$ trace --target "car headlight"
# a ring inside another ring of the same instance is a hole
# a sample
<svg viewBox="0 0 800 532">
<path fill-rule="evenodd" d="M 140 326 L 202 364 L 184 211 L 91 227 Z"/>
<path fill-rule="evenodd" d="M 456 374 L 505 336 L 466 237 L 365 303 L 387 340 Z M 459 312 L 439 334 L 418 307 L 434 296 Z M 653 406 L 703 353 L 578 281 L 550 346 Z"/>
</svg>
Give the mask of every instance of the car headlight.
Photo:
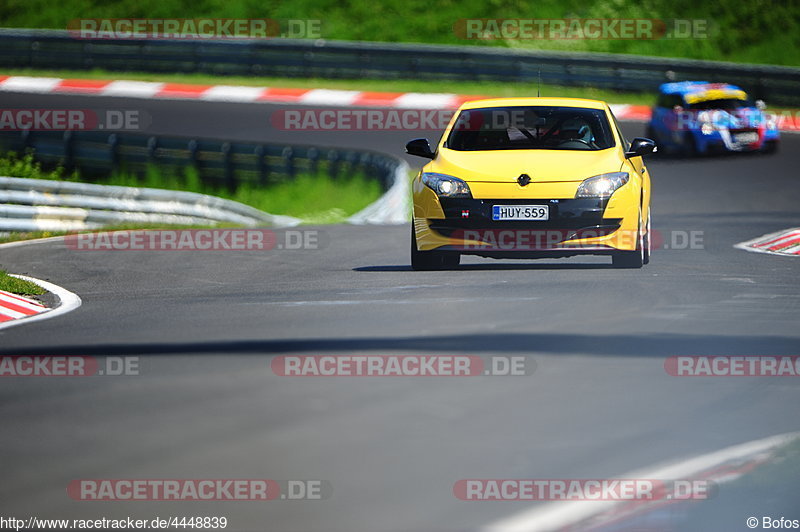
<svg viewBox="0 0 800 532">
<path fill-rule="evenodd" d="M 439 197 L 471 197 L 471 192 L 466 182 L 455 177 L 443 174 L 424 172 L 421 177 L 422 182 L 434 191 Z"/>
<path fill-rule="evenodd" d="M 628 182 L 629 176 L 628 172 L 614 172 L 591 177 L 583 181 L 578 188 L 575 198 L 604 198 L 609 197 L 618 189 Z"/>
</svg>

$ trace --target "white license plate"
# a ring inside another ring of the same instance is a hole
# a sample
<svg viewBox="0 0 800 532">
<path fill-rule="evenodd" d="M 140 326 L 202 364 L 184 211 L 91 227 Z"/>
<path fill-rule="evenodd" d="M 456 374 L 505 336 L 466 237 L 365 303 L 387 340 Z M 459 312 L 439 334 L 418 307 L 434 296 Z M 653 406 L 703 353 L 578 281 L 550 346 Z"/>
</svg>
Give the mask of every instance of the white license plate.
<svg viewBox="0 0 800 532">
<path fill-rule="evenodd" d="M 734 142 L 741 144 L 750 144 L 754 143 L 758 141 L 758 133 L 754 132 L 748 132 L 744 133 L 733 134 L 733 138 Z"/>
<path fill-rule="evenodd" d="M 492 212 L 492 219 L 496 221 L 511 220 L 549 220 L 549 209 L 547 205 L 494 205 Z"/>
</svg>

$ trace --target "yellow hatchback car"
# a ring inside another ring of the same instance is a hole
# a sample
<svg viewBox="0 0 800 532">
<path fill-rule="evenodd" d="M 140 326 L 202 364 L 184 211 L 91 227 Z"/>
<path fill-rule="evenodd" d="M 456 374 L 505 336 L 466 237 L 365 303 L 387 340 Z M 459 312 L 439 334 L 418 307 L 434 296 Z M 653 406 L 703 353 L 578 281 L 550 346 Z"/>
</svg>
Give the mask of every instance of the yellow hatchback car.
<svg viewBox="0 0 800 532">
<path fill-rule="evenodd" d="M 525 258 L 564 257 L 582 254 L 611 255 L 614 267 L 639 268 L 650 260 L 650 179 L 641 157 L 657 150 L 653 140 L 638 137 L 628 145 L 607 103 L 582 98 L 492 98 L 464 103 L 454 115 L 433 152 L 427 139 L 414 139 L 405 146 L 409 154 L 431 159 L 413 180 L 413 219 L 411 235 L 411 262 L 414 270 L 447 269 L 458 265 L 462 254 L 496 258 Z"/>
</svg>

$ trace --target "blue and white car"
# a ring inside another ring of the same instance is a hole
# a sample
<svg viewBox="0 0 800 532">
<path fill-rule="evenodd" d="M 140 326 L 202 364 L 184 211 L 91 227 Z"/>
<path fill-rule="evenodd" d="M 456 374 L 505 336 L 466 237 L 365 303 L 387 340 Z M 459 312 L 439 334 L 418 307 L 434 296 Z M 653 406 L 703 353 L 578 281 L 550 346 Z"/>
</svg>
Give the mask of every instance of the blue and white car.
<svg viewBox="0 0 800 532">
<path fill-rule="evenodd" d="M 680 153 L 689 156 L 718 152 L 760 151 L 766 153 L 776 151 L 780 138 L 776 120 L 764 112 L 765 106 L 761 100 L 753 102 L 742 88 L 730 84 L 695 81 L 686 81 L 661 84 L 657 104 L 653 109 L 646 136 L 654 140 L 663 151 Z"/>
</svg>

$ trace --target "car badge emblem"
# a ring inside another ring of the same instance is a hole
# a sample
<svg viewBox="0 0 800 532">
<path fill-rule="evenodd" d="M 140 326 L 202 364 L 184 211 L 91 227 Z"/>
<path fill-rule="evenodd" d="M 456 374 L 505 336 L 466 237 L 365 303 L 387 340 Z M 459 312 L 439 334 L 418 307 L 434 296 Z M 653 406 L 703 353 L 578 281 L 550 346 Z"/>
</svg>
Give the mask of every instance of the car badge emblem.
<svg viewBox="0 0 800 532">
<path fill-rule="evenodd" d="M 518 184 L 523 187 L 528 185 L 531 181 L 531 177 L 527 174 L 523 173 L 517 179 Z"/>
</svg>

